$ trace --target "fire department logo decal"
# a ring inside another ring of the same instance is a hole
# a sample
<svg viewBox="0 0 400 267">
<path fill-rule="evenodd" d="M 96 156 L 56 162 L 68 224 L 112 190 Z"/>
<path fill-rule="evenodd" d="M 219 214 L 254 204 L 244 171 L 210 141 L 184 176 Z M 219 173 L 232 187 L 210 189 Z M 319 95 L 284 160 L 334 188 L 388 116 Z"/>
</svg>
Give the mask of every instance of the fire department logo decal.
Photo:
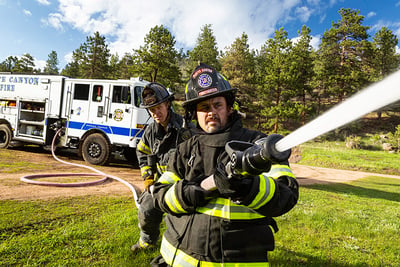
<svg viewBox="0 0 400 267">
<path fill-rule="evenodd" d="M 123 119 L 123 110 L 119 109 L 115 109 L 117 110 L 114 110 L 113 117 L 114 120 L 117 121 L 122 121 Z"/>
<path fill-rule="evenodd" d="M 211 79 L 210 75 L 204 73 L 200 75 L 198 79 L 198 85 L 203 88 L 209 87 L 212 83 L 212 77 Z"/>
</svg>

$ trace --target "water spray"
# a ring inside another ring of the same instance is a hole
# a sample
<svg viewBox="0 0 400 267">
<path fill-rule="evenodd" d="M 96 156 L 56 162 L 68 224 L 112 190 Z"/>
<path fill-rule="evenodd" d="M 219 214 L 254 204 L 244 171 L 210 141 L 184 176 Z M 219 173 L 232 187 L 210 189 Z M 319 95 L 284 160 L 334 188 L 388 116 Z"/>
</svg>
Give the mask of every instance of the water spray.
<svg viewBox="0 0 400 267">
<path fill-rule="evenodd" d="M 351 122 L 369 113 L 379 109 L 399 100 L 400 100 L 400 71 L 398 71 L 378 82 L 373 84 L 334 107 L 312 121 L 296 130 L 280 140 L 276 143 L 275 147 L 277 151 L 282 152 L 312 139 L 325 133 Z"/>
</svg>

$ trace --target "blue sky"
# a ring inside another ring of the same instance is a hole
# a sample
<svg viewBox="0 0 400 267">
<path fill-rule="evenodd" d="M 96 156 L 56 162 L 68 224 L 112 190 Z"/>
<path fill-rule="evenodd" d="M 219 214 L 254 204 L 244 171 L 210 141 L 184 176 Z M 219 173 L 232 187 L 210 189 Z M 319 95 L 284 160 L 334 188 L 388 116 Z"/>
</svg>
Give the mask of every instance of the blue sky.
<svg viewBox="0 0 400 267">
<path fill-rule="evenodd" d="M 0 63 L 10 56 L 20 56 L 27 52 L 35 58 L 36 67 L 43 67 L 51 51 L 56 51 L 60 62 L 59 67 L 60 71 L 69 61 L 73 51 L 86 41 L 86 37 L 97 31 L 105 37 L 111 51 L 121 56 L 143 45 L 145 36 L 152 27 L 162 24 L 170 30 L 175 37 L 177 49 L 183 48 L 185 50 L 193 48 L 202 26 L 206 24 L 211 24 L 219 49 L 223 50 L 244 32 L 248 35 L 251 49 L 259 49 L 274 32 L 282 26 L 288 33 L 290 38 L 295 38 L 303 25 L 307 25 L 311 30 L 314 47 L 318 46 L 322 34 L 341 18 L 338 13 L 340 8 L 349 8 L 359 10 L 364 17 L 363 25 L 372 27 L 369 32 L 371 37 L 384 25 L 400 38 L 400 0 L 280 0 L 204 0 L 200 1 L 182 0 L 23 0 L 0 0 L 0 20 L 1 24 L 0 51 Z"/>
</svg>

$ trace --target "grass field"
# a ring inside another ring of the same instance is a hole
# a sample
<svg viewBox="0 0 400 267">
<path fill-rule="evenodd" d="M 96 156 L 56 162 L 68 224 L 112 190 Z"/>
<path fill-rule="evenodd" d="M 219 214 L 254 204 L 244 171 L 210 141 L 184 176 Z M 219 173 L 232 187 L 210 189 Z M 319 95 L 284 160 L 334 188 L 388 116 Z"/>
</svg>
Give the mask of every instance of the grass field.
<svg viewBox="0 0 400 267">
<path fill-rule="evenodd" d="M 347 170 L 361 171 L 385 174 L 400 175 L 400 153 L 390 153 L 382 151 L 376 151 L 356 149 L 346 149 L 344 142 L 335 141 L 333 142 L 309 142 L 301 145 L 300 147 L 302 154 L 302 158 L 299 164 Z"/>
<path fill-rule="evenodd" d="M 400 266 L 400 180 L 373 176 L 348 183 L 301 186 L 299 204 L 293 210 L 277 219 L 280 230 L 276 235 L 276 249 L 270 255 L 271 266 Z M 111 196 L 107 197 L 86 196 L 49 200 L 40 200 L 24 201 L 8 200 L 0 202 L 0 266 L 148 266 L 152 258 L 158 254 L 157 249 L 132 255 L 128 248 L 138 240 L 137 211 L 132 198 Z M 376 154 L 371 151 L 365 151 L 359 155 L 353 150 L 347 150 L 333 144 L 327 144 L 320 147 L 316 145 L 302 147 L 304 156 L 301 164 L 312 162 L 320 166 L 391 173 L 399 170 L 400 154 Z"/>
</svg>

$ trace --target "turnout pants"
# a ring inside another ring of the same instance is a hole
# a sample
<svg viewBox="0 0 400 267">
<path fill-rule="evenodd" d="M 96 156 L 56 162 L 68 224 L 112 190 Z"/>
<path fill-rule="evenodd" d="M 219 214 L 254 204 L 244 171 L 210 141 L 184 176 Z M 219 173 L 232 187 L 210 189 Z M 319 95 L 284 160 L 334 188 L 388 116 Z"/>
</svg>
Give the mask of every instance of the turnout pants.
<svg viewBox="0 0 400 267">
<path fill-rule="evenodd" d="M 148 191 L 144 191 L 141 195 L 138 202 L 140 205 L 138 213 L 139 226 L 141 231 L 140 236 L 141 240 L 147 243 L 152 245 L 156 244 L 160 234 L 160 225 L 162 221 L 163 217 L 163 212 L 155 208 L 152 195 Z"/>
</svg>

